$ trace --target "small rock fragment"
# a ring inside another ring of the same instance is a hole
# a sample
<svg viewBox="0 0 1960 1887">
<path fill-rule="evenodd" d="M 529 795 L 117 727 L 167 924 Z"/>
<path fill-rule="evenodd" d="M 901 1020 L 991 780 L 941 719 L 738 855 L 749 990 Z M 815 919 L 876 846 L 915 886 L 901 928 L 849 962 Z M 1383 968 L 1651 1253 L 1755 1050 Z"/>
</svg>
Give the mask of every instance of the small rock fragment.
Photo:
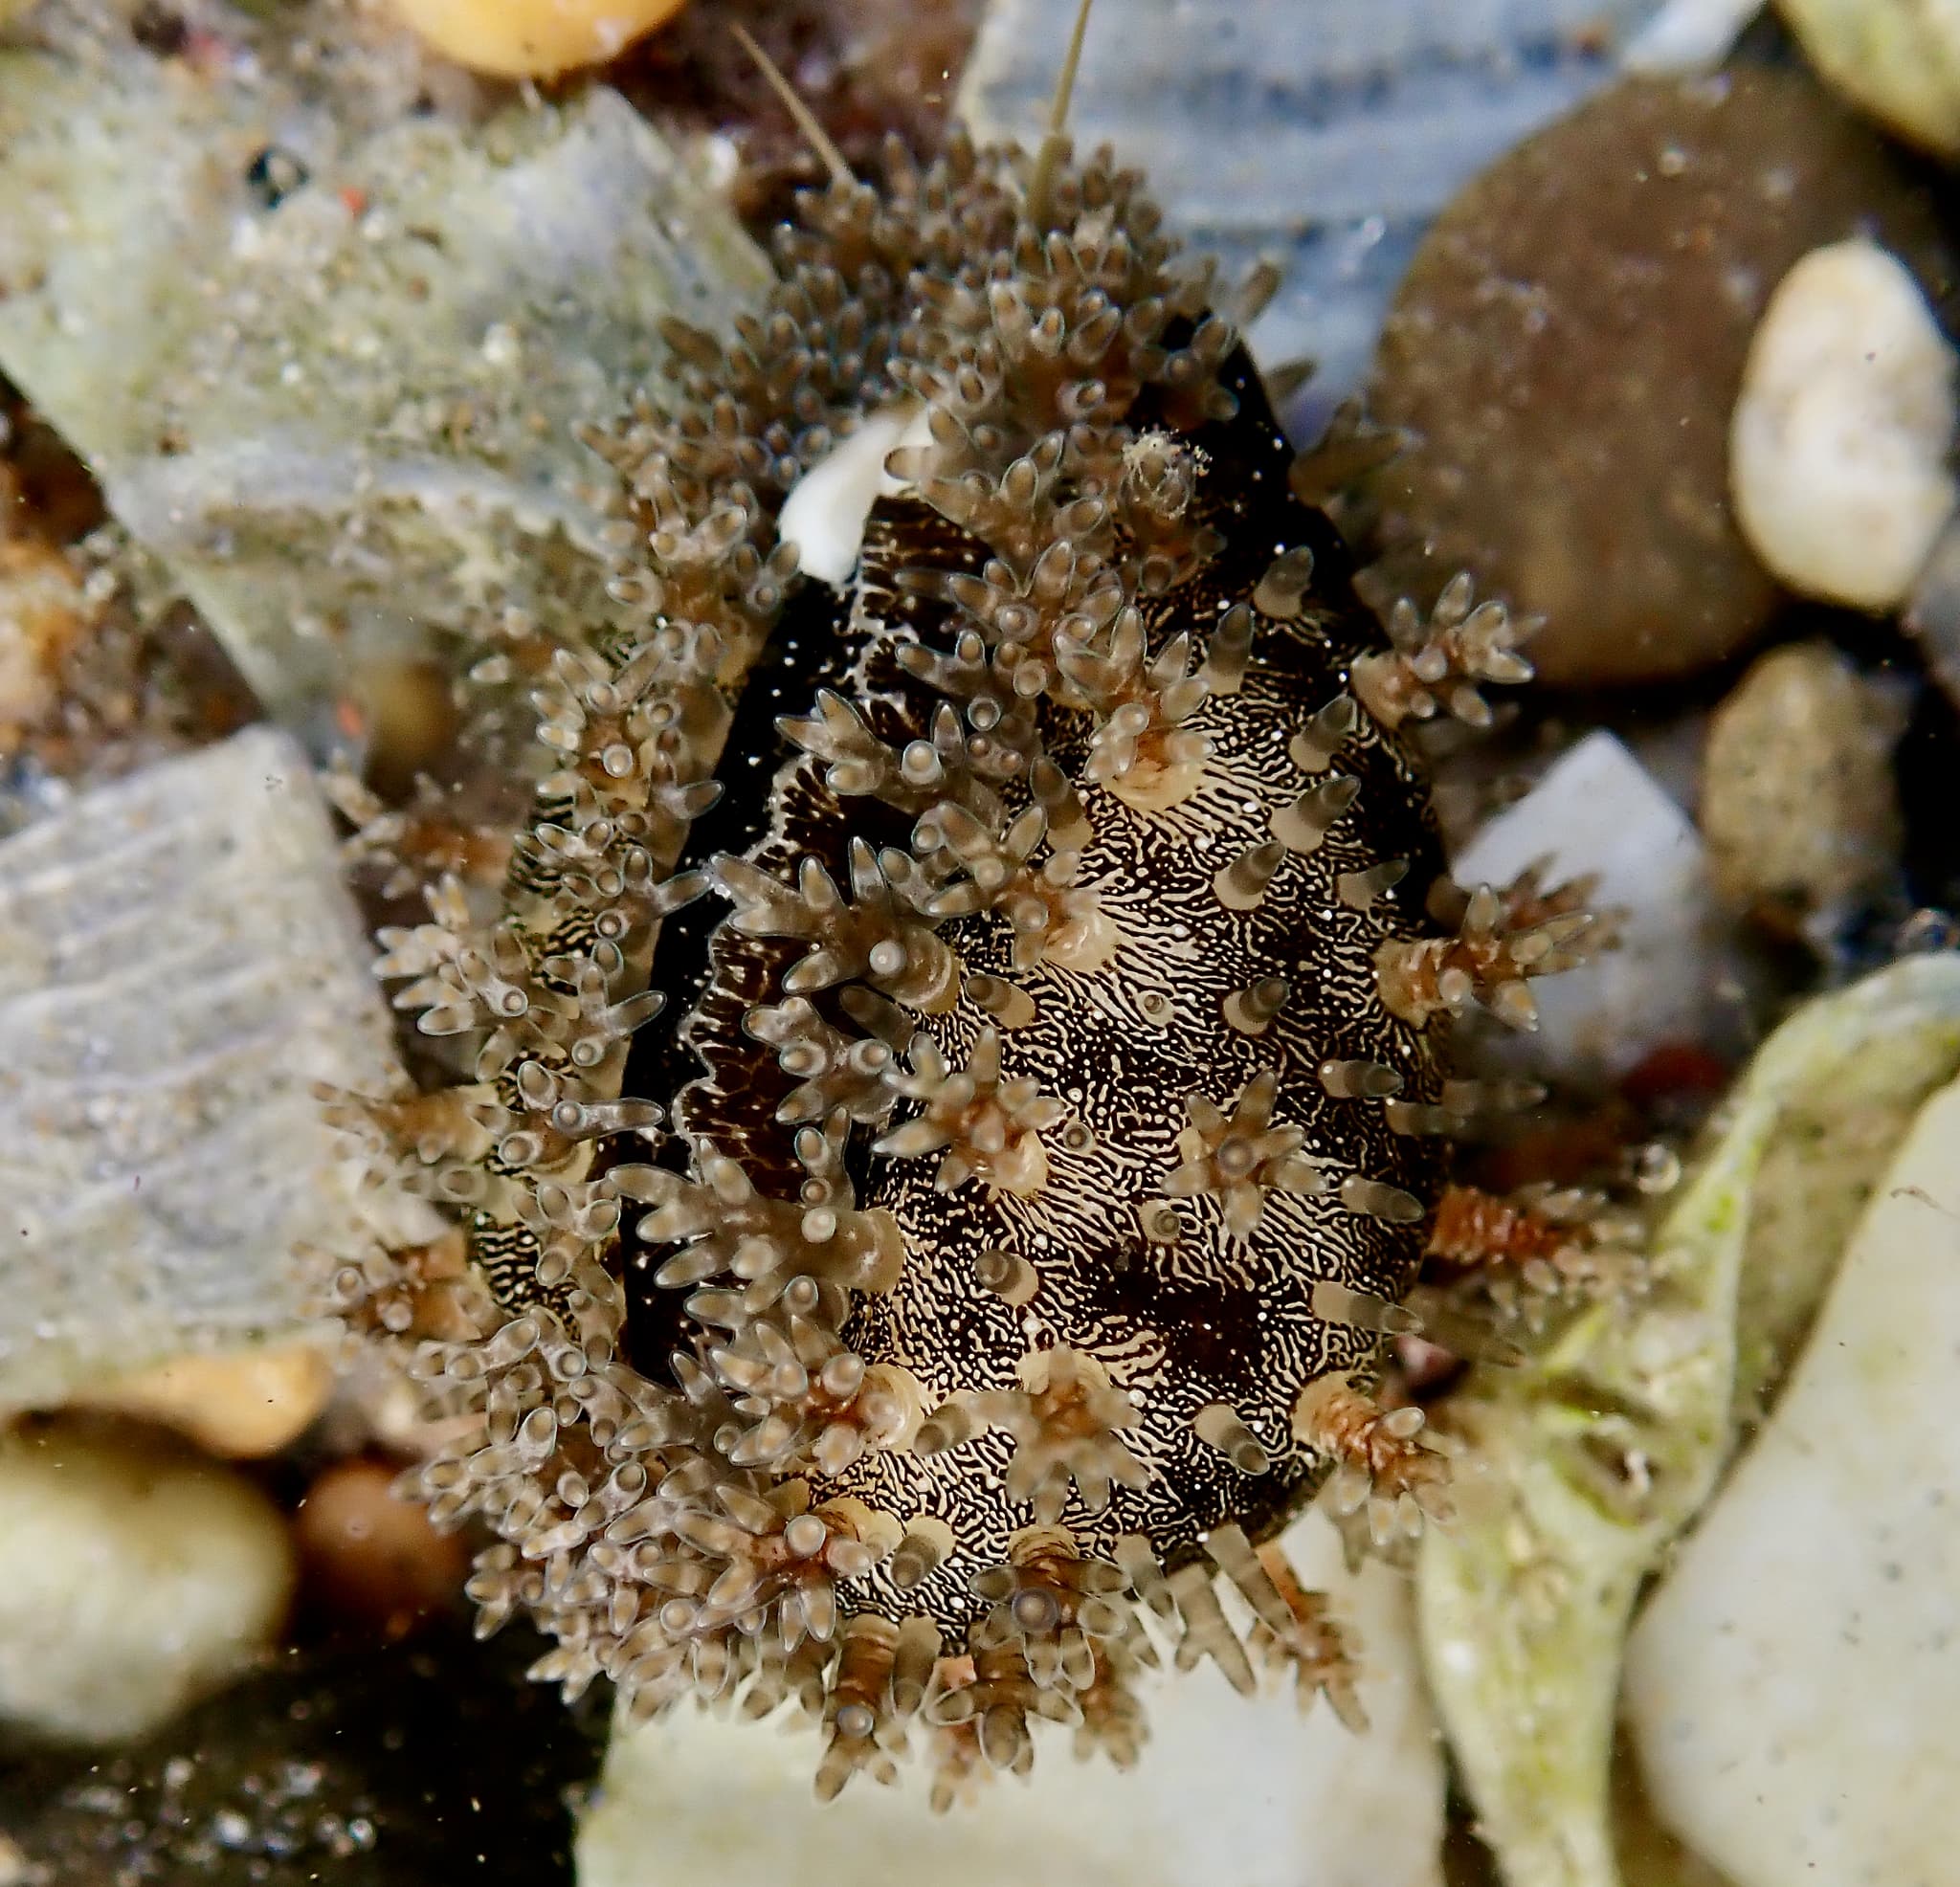
<svg viewBox="0 0 1960 1887">
<path fill-rule="evenodd" d="M 1743 647 L 1768 618 L 1777 592 L 1729 514 L 1727 429 L 1751 335 L 1772 287 L 1806 252 L 1869 225 L 1932 289 L 1944 293 L 1953 271 L 1928 209 L 1875 136 L 1797 70 L 1739 69 L 1704 80 L 1628 79 L 1504 157 L 1462 192 L 1431 229 L 1405 280 L 1382 339 L 1370 402 L 1376 419 L 1415 434 L 1412 448 L 1374 476 L 1386 594 L 1407 589 L 1421 603 L 1462 567 L 1519 612 L 1547 618 L 1528 652 L 1542 680 L 1561 687 L 1621 684 L 1688 674 Z"/>
<path fill-rule="evenodd" d="M 1780 1404 L 1649 1604 L 1632 1642 L 1624 1702 L 1650 1790 L 1660 1814 L 1740 1887 L 1783 1887 L 1799 1880 L 1887 1887 L 1949 1879 L 1960 1839 L 1960 1688 L 1954 1671 L 1960 1632 L 1960 1432 L 1947 1416 L 1960 1340 L 1960 1087 L 1948 1087 L 1926 1105 L 1874 1198 Z"/>
<path fill-rule="evenodd" d="M 32 1426 L 0 1439 L 0 1719 L 34 1734 L 63 1741 L 107 1743 L 142 1734 L 238 1674 L 270 1646 L 285 1611 L 293 1582 L 293 1559 L 285 1524 L 274 1506 L 245 1479 L 141 1431 Z"/>
<path fill-rule="evenodd" d="M 459 1597 L 468 1568 L 469 1547 L 459 1535 L 435 1533 L 421 1503 L 398 1499 L 391 1491 L 399 1470 L 376 1459 L 357 1458 L 334 1463 L 316 1477 L 297 1511 L 295 1533 L 307 1587 L 336 1617 L 393 1634 Z"/>
<path fill-rule="evenodd" d="M 1793 588 L 1860 609 L 1887 610 L 1904 600 L 1956 505 L 1956 485 L 1947 466 L 1955 430 L 1954 355 L 1907 268 L 1869 241 L 1855 239 L 1812 252 L 1780 281 L 1754 334 L 1730 428 L 1730 479 L 1736 514 L 1747 538 L 1770 569 Z"/>
<path fill-rule="evenodd" d="M 5 514 L 9 496 L 5 468 L 0 466 L 0 758 L 10 754 L 26 731 L 43 719 L 54 705 L 60 663 L 71 648 L 85 634 L 96 612 L 84 592 L 78 573 L 60 550 L 28 538 L 10 537 Z"/>
<path fill-rule="evenodd" d="M 1960 155 L 1960 13 L 1946 0 L 1778 0 L 1779 7 L 1817 71 L 1852 100 L 1904 137 L 1945 156 Z"/>
<path fill-rule="evenodd" d="M 1901 813 L 1890 765 L 1891 749 L 1904 726 L 1904 702 L 1894 691 L 1867 679 L 1827 642 L 1811 642 L 1778 649 L 1757 659 L 1713 717 L 1706 744 L 1700 820 L 1716 891 L 1732 906 L 1789 929 L 1843 913 L 1855 897 L 1880 887 L 1895 870 L 1902 837 Z"/>
<path fill-rule="evenodd" d="M 577 428 L 611 418 L 661 369 L 669 317 L 721 330 L 769 280 L 768 266 L 722 202 L 622 97 L 594 85 L 557 104 L 472 115 L 394 103 L 342 49 L 354 28 L 345 5 L 294 3 L 264 16 L 231 10 L 224 55 L 252 83 L 203 83 L 119 31 L 67 53 L 0 50 L 0 369 L 94 468 L 115 517 L 193 604 L 270 712 L 323 750 L 345 740 L 338 698 L 373 662 L 414 661 L 442 638 L 535 621 L 581 636 L 608 616 L 605 474 Z"/>
<path fill-rule="evenodd" d="M 1484 826 L 1452 862 L 1452 875 L 1464 886 L 1506 884 L 1532 864 L 1548 860 L 1548 881 L 1597 877 L 1588 907 L 1606 914 L 1617 944 L 1534 988 L 1542 1017 L 1538 1032 L 1514 1047 L 1537 1067 L 1556 1054 L 1560 1070 L 1622 1073 L 1659 1043 L 1719 1041 L 1728 1025 L 1710 966 L 1716 958 L 1719 915 L 1712 899 L 1704 847 L 1692 823 L 1615 735 L 1598 730 L 1563 754 L 1526 795 Z"/>
<path fill-rule="evenodd" d="M 444 56 L 477 71 L 506 78 L 544 78 L 610 59 L 676 12 L 684 0 L 392 0 L 395 11 L 415 33 Z"/>
<path fill-rule="evenodd" d="M 129 1415 L 177 1430 L 212 1454 L 234 1459 L 257 1459 L 275 1454 L 294 1441 L 324 1410 L 333 1388 L 334 1366 L 330 1352 L 322 1344 L 303 1342 L 219 1353 L 187 1353 L 101 1387 L 83 1386 L 72 1405 Z"/>
</svg>

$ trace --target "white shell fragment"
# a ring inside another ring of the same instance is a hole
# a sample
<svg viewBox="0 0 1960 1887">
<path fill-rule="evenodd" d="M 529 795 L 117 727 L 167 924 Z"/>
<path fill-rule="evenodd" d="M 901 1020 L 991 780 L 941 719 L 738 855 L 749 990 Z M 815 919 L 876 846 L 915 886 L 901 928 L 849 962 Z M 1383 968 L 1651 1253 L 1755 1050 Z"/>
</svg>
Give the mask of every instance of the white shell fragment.
<svg viewBox="0 0 1960 1887">
<path fill-rule="evenodd" d="M 922 411 L 895 408 L 870 415 L 795 485 L 784 502 L 779 522 L 780 537 L 797 546 L 799 568 L 806 574 L 837 587 L 847 583 L 857 566 L 869 514 L 877 499 L 905 489 L 884 470 L 886 457 L 902 443 L 925 443 Z"/>
<path fill-rule="evenodd" d="M 55 1428 L 0 1436 L 0 1723 L 65 1741 L 103 1743 L 143 1735 L 241 1672 L 269 1648 L 284 1615 L 294 1578 L 292 1546 L 283 1520 L 269 1498 L 236 1474 L 139 1433 Z"/>
<path fill-rule="evenodd" d="M 1617 944 L 1534 988 L 1541 1015 L 1540 1029 L 1519 1050 L 1536 1065 L 1624 1071 L 1658 1042 L 1707 1040 L 1724 1033 L 1726 1005 L 1717 980 L 1710 977 L 1711 936 L 1719 924 L 1703 843 L 1693 824 L 1617 738 L 1599 730 L 1563 754 L 1527 794 L 1482 828 L 1452 862 L 1453 877 L 1465 887 L 1506 884 L 1529 865 L 1549 858 L 1551 881 L 1598 875 L 1590 908 L 1608 914 Z"/>
<path fill-rule="evenodd" d="M 304 1334 L 296 1243 L 358 1250 L 362 1212 L 388 1200 L 354 1190 L 357 1172 L 311 1092 L 315 1080 L 377 1094 L 398 1080 L 388 1016 L 367 969 L 368 951 L 338 875 L 335 841 L 304 759 L 289 737 L 261 728 L 91 792 L 0 845 L 0 1410 L 53 1405 L 180 1353 Z"/>
<path fill-rule="evenodd" d="M 1257 1700 L 1237 1696 L 1214 1667 L 1152 1674 L 1146 1693 L 1150 1737 L 1135 1768 L 1121 1773 L 1104 1761 L 1068 1762 L 1064 1745 L 1042 1750 L 1027 1782 L 995 1777 L 972 1803 L 937 1816 L 928 1809 L 923 1764 L 906 1765 L 895 1787 L 858 1781 L 829 1805 L 813 1799 L 813 1732 L 758 1737 L 752 1724 L 689 1710 L 615 1736 L 597 1800 L 578 1838 L 578 1887 L 652 1887 L 681 1878 L 712 1879 L 726 1887 L 1081 1887 L 1085 1881 L 1123 1881 L 1125 1887 L 1441 1887 L 1442 1776 L 1435 1727 L 1416 1666 L 1407 1577 L 1376 1562 L 1350 1579 L 1332 1527 L 1311 1513 L 1286 1535 L 1287 1551 L 1308 1585 L 1325 1588 L 1363 1647 L 1361 1697 L 1370 1726 L 1359 1737 L 1342 1727 L 1323 1703 L 1303 1714 L 1288 1684 L 1268 1674 Z"/>
<path fill-rule="evenodd" d="M 1960 1338 L 1960 1086 L 1947 1088 L 1925 1106 L 1874 1198 L 1781 1403 L 1650 1604 L 1632 1643 L 1625 1702 L 1651 1794 L 1660 1814 L 1740 1887 L 1779 1887 L 1809 1879 L 1843 1887 L 1913 1887 L 1951 1879 L 1960 1838 L 1960 1429 L 1949 1419 Z"/>
<path fill-rule="evenodd" d="M 1815 251 L 1797 263 L 1776 288 L 1753 337 L 1730 432 L 1730 476 L 1737 519 L 1753 548 L 1777 577 L 1796 589 L 1853 607 L 1886 611 L 1904 600 L 1956 503 L 1956 486 L 1947 465 L 1955 431 L 1954 355 L 1908 270 L 1890 254 L 1860 238 Z"/>
</svg>

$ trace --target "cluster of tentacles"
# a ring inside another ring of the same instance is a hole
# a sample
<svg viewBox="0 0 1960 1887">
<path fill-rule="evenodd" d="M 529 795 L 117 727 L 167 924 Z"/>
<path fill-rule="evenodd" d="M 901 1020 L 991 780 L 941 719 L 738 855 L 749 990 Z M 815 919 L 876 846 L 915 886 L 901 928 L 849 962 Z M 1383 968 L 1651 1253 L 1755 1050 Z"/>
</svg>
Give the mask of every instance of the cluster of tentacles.
<svg viewBox="0 0 1960 1887">
<path fill-rule="evenodd" d="M 438 882 L 425 925 L 383 936 L 397 1002 L 455 1050 L 460 1079 L 434 1092 L 331 1101 L 390 1172 L 453 1211 L 457 1234 L 340 1263 L 328 1295 L 354 1332 L 403 1348 L 444 1445 L 412 1477 L 439 1522 L 488 1530 L 470 1586 L 486 1630 L 523 1610 L 558 1641 L 536 1671 L 574 1693 L 603 1674 L 639 1717 L 693 1697 L 798 1705 L 828 1726 L 821 1790 L 926 1746 L 947 1798 L 981 1767 L 1025 1768 L 1041 1717 L 1125 1763 L 1143 1738 L 1134 1676 L 1164 1649 L 1253 1685 L 1250 1641 L 1354 1715 L 1349 1649 L 1271 1539 L 1325 1478 L 1384 1542 L 1443 1510 L 1442 1473 L 1415 1411 L 1382 1409 L 1369 1393 L 1426 1251 L 1447 1135 L 1479 1099 L 1443 1066 L 1450 1019 L 1475 1004 L 1526 1023 L 1526 979 L 1572 962 L 1587 921 L 1568 901 L 1458 894 L 1441 875 L 1424 790 L 1396 725 L 1526 674 L 1503 611 L 1453 591 L 1434 621 L 1380 629 L 1354 598 L 1338 536 L 1288 492 L 1289 454 L 1205 270 L 1183 264 L 1131 173 L 1064 161 L 1031 193 L 1029 160 L 958 140 L 927 169 L 893 151 L 885 182 L 813 192 L 778 241 L 779 286 L 731 338 L 672 330 L 673 388 L 593 443 L 619 477 L 615 620 L 551 656 L 534 694 L 546 768 L 501 887 Z M 889 469 L 910 491 L 877 505 L 848 596 L 802 581 L 776 522 L 789 492 L 870 414 L 924 414 Z M 689 857 L 747 672 L 791 628 L 833 683 L 780 727 L 786 758 L 738 849 Z M 703 896 L 724 900 L 694 1009 L 669 1045 L 698 1078 L 627 1099 L 634 1040 L 662 1010 L 654 945 L 665 919 Z"/>
</svg>

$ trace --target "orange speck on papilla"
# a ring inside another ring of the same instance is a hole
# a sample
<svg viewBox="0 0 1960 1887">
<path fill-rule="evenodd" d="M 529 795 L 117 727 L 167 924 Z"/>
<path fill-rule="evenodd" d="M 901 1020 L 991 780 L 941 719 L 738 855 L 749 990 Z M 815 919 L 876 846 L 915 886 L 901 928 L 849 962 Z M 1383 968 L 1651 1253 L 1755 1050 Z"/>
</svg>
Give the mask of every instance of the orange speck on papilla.
<svg viewBox="0 0 1960 1887">
<path fill-rule="evenodd" d="M 437 52 L 479 72 L 508 78 L 542 78 L 608 60 L 678 11 L 682 0 L 393 0 L 402 20 Z"/>
</svg>

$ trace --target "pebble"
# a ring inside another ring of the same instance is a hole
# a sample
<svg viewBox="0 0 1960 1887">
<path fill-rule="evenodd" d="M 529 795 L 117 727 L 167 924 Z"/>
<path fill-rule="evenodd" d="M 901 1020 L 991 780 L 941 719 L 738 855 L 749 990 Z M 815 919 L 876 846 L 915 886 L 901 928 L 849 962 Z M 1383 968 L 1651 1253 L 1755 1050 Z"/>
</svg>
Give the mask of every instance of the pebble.
<svg viewBox="0 0 1960 1887">
<path fill-rule="evenodd" d="M 1716 891 L 1729 905 L 1794 932 L 1814 918 L 1842 917 L 1856 897 L 1879 889 L 1896 871 L 1903 837 L 1890 753 L 1904 724 L 1904 702 L 1898 690 L 1868 679 L 1828 642 L 1815 641 L 1779 648 L 1756 659 L 1712 718 L 1705 749 L 1700 820 Z"/>
<path fill-rule="evenodd" d="M 1310 1586 L 1326 1587 L 1365 1647 L 1360 1693 L 1370 1727 L 1359 1737 L 1342 1728 L 1323 1702 L 1303 1715 L 1289 1686 L 1269 1677 L 1256 1700 L 1237 1696 L 1214 1667 L 1148 1675 L 1150 1740 L 1131 1771 L 1073 1758 L 1064 1730 L 1045 1737 L 1026 1785 L 998 1781 L 969 1805 L 932 1814 L 920 1764 L 890 1788 L 855 1783 L 828 1806 L 813 1801 L 807 1778 L 817 1748 L 813 1730 L 758 1738 L 749 1723 L 688 1710 L 615 1736 L 597 1800 L 580 1829 L 579 1887 L 644 1887 L 652 1879 L 712 1879 L 727 1887 L 765 1887 L 792 1878 L 805 1887 L 992 1887 L 1009 1880 L 1042 1887 L 1122 1880 L 1128 1887 L 1181 1887 L 1213 1882 L 1263 1887 L 1441 1887 L 1442 1780 L 1436 1727 L 1417 1669 L 1407 1575 L 1375 1562 L 1350 1580 L 1333 1528 L 1311 1512 L 1288 1535 L 1289 1551 Z"/>
<path fill-rule="evenodd" d="M 400 1470 L 383 1461 L 357 1458 L 334 1463 L 317 1476 L 295 1515 L 295 1537 L 308 1587 L 338 1618 L 395 1634 L 457 1598 L 467 1573 L 469 1550 L 461 1536 L 435 1533 L 421 1503 L 397 1499 L 390 1491 Z"/>
<path fill-rule="evenodd" d="M 1731 489 L 1743 532 L 1768 567 L 1790 587 L 1826 600 L 1876 611 L 1890 610 L 1906 597 L 1956 505 L 1956 483 L 1948 466 L 1955 433 L 1955 356 L 1907 268 L 1871 241 L 1856 239 L 1816 250 L 1800 260 L 1778 284 L 1751 342 L 1729 437 Z"/>
<path fill-rule="evenodd" d="M 285 1613 L 295 1572 L 284 1521 L 268 1499 L 239 1476 L 140 1431 L 32 1426 L 0 1439 L 0 1719 L 19 1729 L 59 1741 L 102 1743 L 141 1735 L 246 1669 L 271 1646 Z"/>
<path fill-rule="evenodd" d="M 1781 1887 L 1810 1879 L 1841 1887 L 1911 1887 L 1949 1879 L 1960 1838 L 1960 1432 L 1947 1416 L 1960 1340 L 1960 1086 L 1947 1087 L 1924 1107 L 1872 1203 L 1776 1410 L 1649 1603 L 1632 1642 L 1624 1706 L 1655 1807 L 1739 1887 Z"/>
<path fill-rule="evenodd" d="M 1093 13 L 1071 100 L 1069 128 L 1079 150 L 1109 143 L 1122 162 L 1142 166 L 1173 231 L 1197 254 L 1220 257 L 1220 282 L 1233 285 L 1265 258 L 1280 261 L 1283 278 L 1249 332 L 1253 353 L 1265 366 L 1310 358 L 1316 369 L 1302 408 L 1303 437 L 1363 380 L 1384 312 L 1426 226 L 1472 175 L 1613 79 L 1615 51 L 1634 51 L 1663 10 L 1653 0 L 1495 0 L 1438 5 L 1436 0 L 1371 0 L 1366 5 L 1270 0 L 1194 5 L 1191 0 L 1129 0 Z M 961 85 L 961 115 L 982 139 L 1039 140 L 1068 45 L 1069 7 L 1048 0 L 988 0 Z"/>
<path fill-rule="evenodd" d="M 612 58 L 677 12 L 684 0 L 391 0 L 396 12 L 420 36 L 442 55 L 477 71 L 504 78 L 544 78 Z"/>
<path fill-rule="evenodd" d="M 1905 138 L 1949 158 L 1960 154 L 1960 12 L 1941 0 L 1778 0 L 1779 8 L 1816 70 L 1853 100 Z"/>
<path fill-rule="evenodd" d="M 74 1394 L 72 1406 L 125 1414 L 174 1429 L 211 1454 L 224 1458 L 259 1459 L 278 1454 L 298 1438 L 326 1409 L 335 1382 L 333 1355 L 323 1344 L 301 1342 L 219 1353 L 187 1353 L 99 1388 L 85 1384 Z"/>
<path fill-rule="evenodd" d="M 1689 674 L 1742 648 L 1767 621 L 1777 588 L 1738 531 L 1729 508 L 1727 430 L 1751 336 L 1771 290 L 1802 255 L 1867 225 L 1937 290 L 1952 272 L 1929 211 L 1875 135 L 1798 70 L 1748 68 L 1704 79 L 1627 79 L 1502 158 L 1458 196 L 1425 237 L 1391 312 L 1373 370 L 1372 416 L 1413 433 L 1411 448 L 1375 477 L 1382 589 L 1432 596 L 1460 567 L 1517 610 L 1547 619 L 1526 651 L 1544 681 L 1564 687 L 1626 684 Z"/>
<path fill-rule="evenodd" d="M 55 704 L 60 662 L 85 633 L 95 613 L 72 563 L 56 549 L 28 538 L 9 538 L 6 515 L 9 495 L 5 468 L 0 465 L 0 758 L 10 753 L 29 728 L 43 719 Z"/>
</svg>

